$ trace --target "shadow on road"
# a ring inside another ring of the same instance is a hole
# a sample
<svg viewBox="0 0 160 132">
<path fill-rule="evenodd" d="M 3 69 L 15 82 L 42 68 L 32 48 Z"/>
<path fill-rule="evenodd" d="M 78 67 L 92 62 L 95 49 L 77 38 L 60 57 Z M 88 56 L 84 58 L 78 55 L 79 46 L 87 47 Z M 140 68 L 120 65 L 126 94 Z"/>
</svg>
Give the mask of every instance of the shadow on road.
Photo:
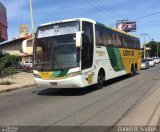
<svg viewBox="0 0 160 132">
<path fill-rule="evenodd" d="M 63 88 L 65 89 L 50 88 L 46 89 L 39 92 L 38 95 L 47 96 L 81 96 L 89 93 L 94 91 L 95 90 L 93 86 L 89 86 L 91 87 L 81 88 Z"/>
<path fill-rule="evenodd" d="M 62 89 L 58 88 L 49 88 L 41 91 L 37 93 L 38 95 L 45 96 L 82 96 L 92 92 L 96 91 L 97 89 L 96 90 L 94 85 L 92 86 L 91 86 L 84 88 L 66 88 Z M 120 77 L 119 77 L 109 80 L 106 81 L 104 85 L 104 87 L 106 87 L 113 84 L 118 82 L 129 78 L 129 75 L 125 75 Z M 135 74 L 137 75 L 140 73 Z"/>
<path fill-rule="evenodd" d="M 131 77 L 128 73 L 128 75 L 124 75 L 113 79 L 107 80 L 105 83 L 105 87 L 113 84 L 124 80 L 130 78 L 131 78 Z M 141 73 L 137 73 L 135 74 L 137 75 L 133 76 L 134 77 L 138 75 L 139 74 Z"/>
</svg>

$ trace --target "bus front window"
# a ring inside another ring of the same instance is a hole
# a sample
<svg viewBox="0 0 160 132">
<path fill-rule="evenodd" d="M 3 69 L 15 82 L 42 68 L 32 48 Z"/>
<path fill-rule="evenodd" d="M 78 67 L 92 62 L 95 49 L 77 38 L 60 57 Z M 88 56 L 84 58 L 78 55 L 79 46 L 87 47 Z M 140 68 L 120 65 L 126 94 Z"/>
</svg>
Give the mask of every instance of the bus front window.
<svg viewBox="0 0 160 132">
<path fill-rule="evenodd" d="M 78 54 L 75 41 L 75 34 L 69 34 L 67 35 L 62 35 L 45 38 L 36 39 L 35 44 L 35 69 L 40 70 L 56 70 L 67 69 L 77 67 L 79 66 L 78 59 Z"/>
<path fill-rule="evenodd" d="M 51 55 L 50 51 L 51 47 L 51 41 L 52 43 L 51 39 L 47 38 L 43 39 L 37 39 L 35 45 L 36 45 L 35 50 L 35 68 L 40 70 L 41 68 L 41 70 L 44 69 L 45 66 L 45 70 L 49 69 L 47 70 L 51 69 L 52 66 L 51 65 L 50 59 L 51 61 Z"/>
</svg>

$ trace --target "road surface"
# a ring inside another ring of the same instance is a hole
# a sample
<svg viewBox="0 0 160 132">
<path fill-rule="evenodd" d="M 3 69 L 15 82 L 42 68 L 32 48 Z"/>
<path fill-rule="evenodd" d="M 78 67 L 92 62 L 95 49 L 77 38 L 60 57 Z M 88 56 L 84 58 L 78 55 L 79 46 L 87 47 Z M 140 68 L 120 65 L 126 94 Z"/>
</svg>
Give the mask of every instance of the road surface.
<svg viewBox="0 0 160 132">
<path fill-rule="evenodd" d="M 108 81 L 103 89 L 97 90 L 93 90 L 93 86 L 82 90 L 76 89 L 55 89 L 33 88 L 24 89 L 7 93 L 1 94 L 0 97 L 0 125 L 19 126 L 75 126 L 78 130 L 78 126 L 109 126 L 108 130 L 112 131 L 116 125 L 117 126 L 160 126 L 160 63 L 155 66 L 147 70 L 143 70 L 139 71 L 137 75 L 133 77 L 124 76 L 119 78 Z"/>
</svg>

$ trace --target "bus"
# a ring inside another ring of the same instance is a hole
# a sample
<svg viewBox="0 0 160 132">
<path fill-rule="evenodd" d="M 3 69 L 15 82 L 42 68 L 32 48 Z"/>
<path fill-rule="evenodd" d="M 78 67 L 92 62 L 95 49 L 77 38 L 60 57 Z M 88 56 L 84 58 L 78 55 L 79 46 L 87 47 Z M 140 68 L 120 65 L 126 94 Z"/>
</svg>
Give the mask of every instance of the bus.
<svg viewBox="0 0 160 132">
<path fill-rule="evenodd" d="M 38 86 L 49 88 L 83 88 L 92 85 L 96 86 L 97 89 L 103 88 L 105 81 L 111 79 L 124 75 L 129 74 L 132 76 L 136 74 L 136 71 L 141 68 L 141 57 L 140 42 L 138 37 L 129 34 L 123 31 L 105 25 L 97 22 L 93 20 L 85 18 L 76 18 L 74 19 L 62 20 L 44 24 L 40 25 L 37 29 L 35 38 L 34 43 L 34 68 L 33 72 L 35 81 Z"/>
</svg>

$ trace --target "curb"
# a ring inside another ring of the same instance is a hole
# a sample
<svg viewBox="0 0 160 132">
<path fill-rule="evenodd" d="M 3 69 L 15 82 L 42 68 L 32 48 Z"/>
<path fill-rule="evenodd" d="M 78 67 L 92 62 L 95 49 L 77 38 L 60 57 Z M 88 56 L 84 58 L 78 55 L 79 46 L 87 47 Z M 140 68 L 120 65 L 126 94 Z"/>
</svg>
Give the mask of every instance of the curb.
<svg viewBox="0 0 160 132">
<path fill-rule="evenodd" d="M 25 85 L 18 87 L 16 87 L 5 89 L 0 90 L 0 95 L 2 93 L 9 92 L 17 90 L 26 88 L 31 87 L 35 87 L 37 85 L 35 84 L 31 84 L 29 85 Z"/>
</svg>

